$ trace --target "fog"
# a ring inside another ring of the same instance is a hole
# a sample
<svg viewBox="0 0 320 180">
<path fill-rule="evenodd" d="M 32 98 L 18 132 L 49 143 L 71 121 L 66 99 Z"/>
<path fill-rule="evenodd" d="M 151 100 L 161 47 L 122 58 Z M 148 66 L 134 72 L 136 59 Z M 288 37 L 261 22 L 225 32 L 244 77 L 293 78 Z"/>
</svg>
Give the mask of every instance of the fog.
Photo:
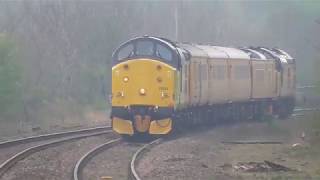
<svg viewBox="0 0 320 180">
<path fill-rule="evenodd" d="M 15 89 L 0 92 L 0 103 L 4 110 L 0 111 L 0 122 L 14 121 L 13 127 L 37 126 L 44 122 L 50 122 L 50 126 L 74 121 L 83 121 L 85 113 L 99 110 L 103 111 L 109 107 L 107 101 L 110 90 L 111 68 L 110 63 L 112 51 L 121 43 L 135 36 L 146 35 L 161 36 L 177 41 L 229 46 L 259 46 L 278 47 L 288 52 L 296 59 L 298 85 L 304 85 L 315 84 L 318 80 L 317 68 L 320 55 L 320 2 L 316 1 L 205 1 L 110 1 L 94 0 L 90 1 L 48 0 L 0 1 L 0 32 L 2 37 L 10 40 L 9 54 L 15 54 L 11 61 L 16 68 L 13 73 L 14 81 L 0 81 L 1 85 Z M 10 96 L 17 97 L 6 101 L 1 97 Z"/>
</svg>

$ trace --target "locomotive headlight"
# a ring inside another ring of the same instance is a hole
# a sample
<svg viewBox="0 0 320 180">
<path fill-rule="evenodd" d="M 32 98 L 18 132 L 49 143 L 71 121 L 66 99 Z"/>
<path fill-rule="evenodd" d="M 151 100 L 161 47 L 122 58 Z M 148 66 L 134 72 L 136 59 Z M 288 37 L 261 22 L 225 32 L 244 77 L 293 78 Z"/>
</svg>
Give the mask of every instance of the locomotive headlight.
<svg viewBox="0 0 320 180">
<path fill-rule="evenodd" d="M 139 91 L 140 95 L 145 95 L 146 94 L 146 90 L 143 88 L 142 87 Z"/>
<path fill-rule="evenodd" d="M 123 80 L 124 82 L 128 82 L 129 80 L 129 78 L 128 77 L 124 77 Z"/>
<path fill-rule="evenodd" d="M 126 70 L 130 69 L 129 68 L 128 64 L 126 64 L 122 67 Z"/>
</svg>

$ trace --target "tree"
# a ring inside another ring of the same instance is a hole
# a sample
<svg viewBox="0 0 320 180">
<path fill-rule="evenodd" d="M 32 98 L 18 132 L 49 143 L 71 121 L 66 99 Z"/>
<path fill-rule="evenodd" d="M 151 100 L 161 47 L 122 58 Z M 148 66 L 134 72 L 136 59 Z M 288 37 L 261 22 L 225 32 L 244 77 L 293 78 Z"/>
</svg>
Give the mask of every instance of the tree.
<svg viewBox="0 0 320 180">
<path fill-rule="evenodd" d="M 0 117 L 6 116 L 6 115 L 14 113 L 18 111 L 21 97 L 20 98 L 21 93 L 19 85 L 20 85 L 20 80 L 21 78 L 20 73 L 20 69 L 16 62 L 16 52 L 14 44 L 9 38 L 2 34 L 0 34 Z"/>
</svg>

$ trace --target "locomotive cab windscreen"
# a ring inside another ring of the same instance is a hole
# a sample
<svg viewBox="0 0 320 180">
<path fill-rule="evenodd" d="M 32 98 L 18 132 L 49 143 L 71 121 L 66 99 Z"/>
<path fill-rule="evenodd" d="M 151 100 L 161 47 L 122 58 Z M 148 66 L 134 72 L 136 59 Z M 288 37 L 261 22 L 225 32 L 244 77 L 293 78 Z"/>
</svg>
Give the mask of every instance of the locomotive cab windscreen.
<svg viewBox="0 0 320 180">
<path fill-rule="evenodd" d="M 160 61 L 170 65 L 176 68 L 178 67 L 179 61 L 179 57 L 174 47 L 169 43 L 160 39 L 148 37 L 144 37 L 142 38 L 137 38 L 129 41 L 123 44 L 117 49 L 113 55 L 113 65 L 115 65 L 124 61 L 126 61 L 134 59 L 139 59 L 146 58 Z"/>
</svg>

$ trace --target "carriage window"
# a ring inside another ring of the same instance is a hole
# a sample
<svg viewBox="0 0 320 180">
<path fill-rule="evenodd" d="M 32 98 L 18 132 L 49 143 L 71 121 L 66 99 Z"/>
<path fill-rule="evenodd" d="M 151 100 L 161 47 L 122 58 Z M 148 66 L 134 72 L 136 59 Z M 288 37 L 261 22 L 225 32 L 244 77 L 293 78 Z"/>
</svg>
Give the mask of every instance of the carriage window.
<svg viewBox="0 0 320 180">
<path fill-rule="evenodd" d="M 133 49 L 134 49 L 132 44 L 129 44 L 127 45 L 120 50 L 118 54 L 118 59 L 119 61 L 123 59 L 127 58 L 133 55 Z"/>
<path fill-rule="evenodd" d="M 159 44 L 157 44 L 156 49 L 156 55 L 160 58 L 168 61 L 172 61 L 172 54 L 170 50 L 164 46 Z"/>
<path fill-rule="evenodd" d="M 154 54 L 153 51 L 154 53 L 153 48 L 153 42 L 149 41 L 138 41 L 136 45 L 136 55 L 140 56 L 149 55 L 147 56 L 152 56 Z"/>
</svg>

